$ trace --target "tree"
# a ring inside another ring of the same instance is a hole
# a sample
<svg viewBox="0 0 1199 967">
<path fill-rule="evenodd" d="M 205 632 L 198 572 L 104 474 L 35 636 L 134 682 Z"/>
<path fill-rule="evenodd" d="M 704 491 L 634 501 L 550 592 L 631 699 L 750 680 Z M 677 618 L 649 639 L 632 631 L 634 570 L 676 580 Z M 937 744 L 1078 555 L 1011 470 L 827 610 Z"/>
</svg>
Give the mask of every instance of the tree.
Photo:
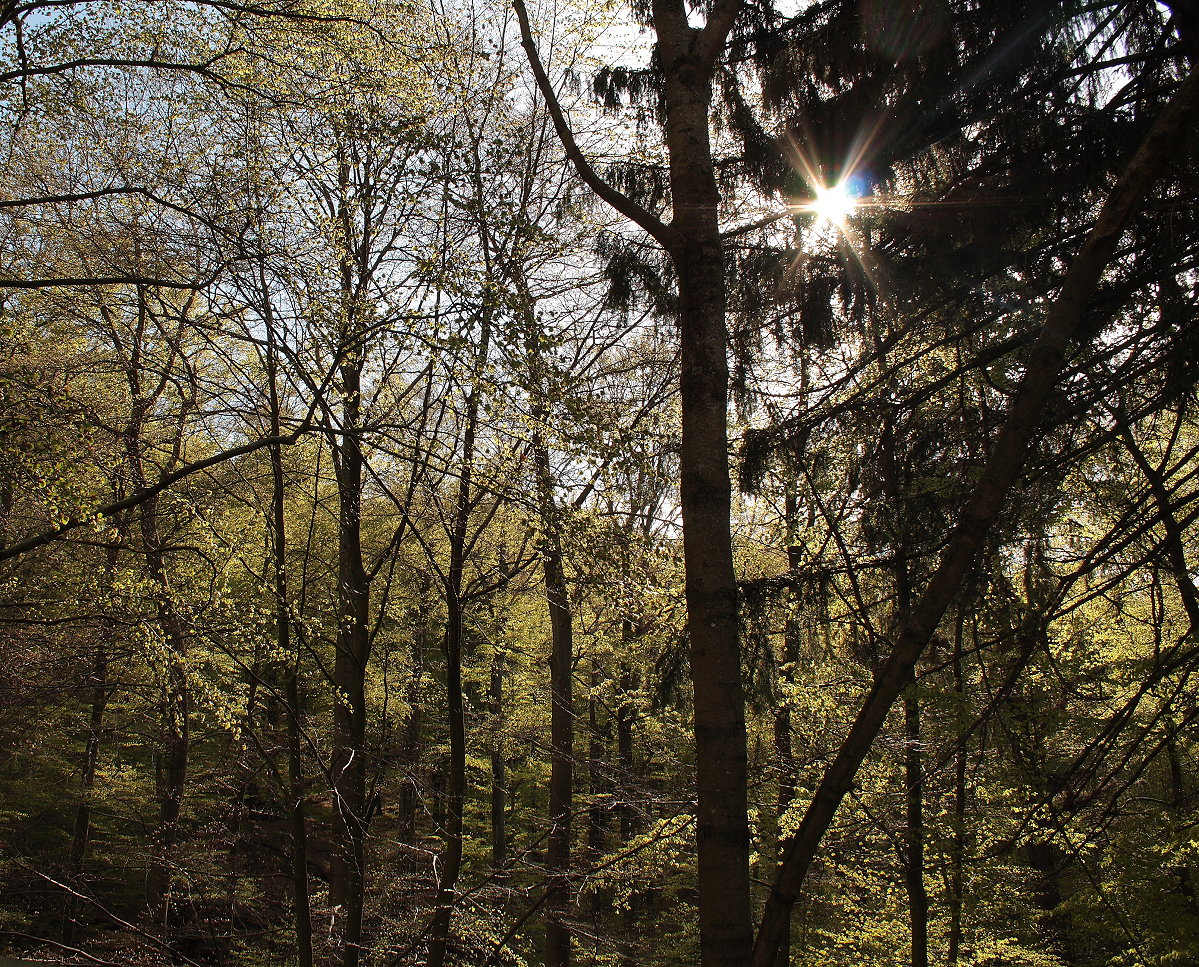
<svg viewBox="0 0 1199 967">
<path fill-rule="evenodd" d="M 683 4 L 655 3 L 646 14 L 656 39 L 653 92 L 658 98 L 669 168 L 670 202 L 674 216 L 669 226 L 600 176 L 578 147 L 538 54 L 525 6 L 517 0 L 515 6 L 534 76 L 552 111 L 558 132 L 582 179 L 603 199 L 654 237 L 670 255 L 678 280 L 684 434 L 681 473 L 697 747 L 700 922 L 704 964 L 743 963 L 749 960 L 748 832 L 746 827 L 744 706 L 741 698 L 727 488 L 726 254 L 717 219 L 719 200 L 711 144 L 710 115 L 718 62 L 738 21 L 737 42 L 762 62 L 767 84 L 786 85 L 777 67 L 790 71 L 804 51 L 781 32 L 823 20 L 848 34 L 859 26 L 842 5 L 819 6 L 788 21 L 770 9 L 744 8 L 734 2 L 713 4 L 702 26 L 691 27 Z M 1185 86 L 1152 143 L 1133 163 L 1065 282 L 1008 423 L 988 462 L 988 475 L 1002 467 L 1004 475 L 981 486 L 965 510 L 949 549 L 901 634 L 786 855 L 757 940 L 754 963 L 772 962 L 804 870 L 917 656 L 932 635 L 1021 466 L 1062 363 L 1066 345 L 1127 223 L 1189 122 L 1189 89 Z M 733 126 L 742 139 L 746 156 L 767 160 L 751 173 L 766 190 L 786 180 L 765 156 L 768 138 L 737 87 L 734 67 L 720 74 Z M 980 85 L 963 87 L 962 109 L 946 127 L 959 132 L 997 108 L 995 70 Z M 846 95 L 876 106 L 881 88 L 868 53 L 858 78 L 847 79 Z M 871 149 L 881 162 L 912 156 L 945 135 L 917 129 L 929 142 L 895 140 Z M 834 144 L 801 142 L 798 149 L 816 189 L 825 187 L 822 170 Z M 812 119 L 825 106 L 809 84 L 808 90 L 766 86 L 776 103 L 800 104 Z M 908 72 L 895 71 L 911 84 L 897 114 L 920 108 L 923 91 Z M 912 35 L 913 51 L 935 57 L 949 48 Z M 1006 13 L 983 28 L 1002 33 L 1020 13 Z M 1012 59 L 1012 74 L 1024 69 L 1035 40 Z M 886 37 L 850 38 L 859 50 Z M 986 58 L 982 47 L 963 48 L 964 57 Z M 865 18 L 864 28 L 884 27 Z"/>
</svg>

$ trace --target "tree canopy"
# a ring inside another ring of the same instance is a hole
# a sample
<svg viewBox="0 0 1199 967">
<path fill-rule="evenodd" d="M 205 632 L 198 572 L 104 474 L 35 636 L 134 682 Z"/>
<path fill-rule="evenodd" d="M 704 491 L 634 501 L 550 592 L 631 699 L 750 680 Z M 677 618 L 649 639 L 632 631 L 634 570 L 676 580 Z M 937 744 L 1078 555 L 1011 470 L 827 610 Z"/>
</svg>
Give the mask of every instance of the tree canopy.
<svg viewBox="0 0 1199 967">
<path fill-rule="evenodd" d="M 37 0 L 0 5 L 0 916 L 0 950 L 28 960 L 85 963 L 362 965 L 815 967 L 819 965 L 1162 967 L 1199 960 L 1199 587 L 1199 228 L 1196 221 L 1199 12 L 1192 0 L 978 4 L 955 0 L 657 0 L 628 4 Z"/>
</svg>

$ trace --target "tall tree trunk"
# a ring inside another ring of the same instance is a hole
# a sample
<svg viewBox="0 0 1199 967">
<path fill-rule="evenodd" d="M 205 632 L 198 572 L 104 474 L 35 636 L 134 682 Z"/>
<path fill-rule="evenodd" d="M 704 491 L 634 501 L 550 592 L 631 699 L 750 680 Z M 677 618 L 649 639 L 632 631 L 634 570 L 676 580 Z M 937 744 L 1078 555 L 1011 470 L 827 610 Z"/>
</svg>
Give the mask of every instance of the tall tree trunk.
<svg viewBox="0 0 1199 967">
<path fill-rule="evenodd" d="M 114 624 L 107 617 L 103 622 L 92 663 L 90 678 L 91 700 L 88 729 L 81 769 L 80 791 L 73 829 L 69 863 L 70 876 L 74 881 L 82 873 L 91 834 L 92 805 L 91 799 L 94 788 L 108 697 L 108 658 L 113 639 Z M 65 908 L 61 937 L 64 944 L 73 945 L 77 935 L 77 898 L 69 895 Z M 110 589 L 114 578 L 119 548 L 115 541 L 106 548 L 106 583 Z"/>
<path fill-rule="evenodd" d="M 331 770 L 335 837 L 331 868 L 329 899 L 335 924 L 332 934 L 343 967 L 358 967 L 364 892 L 366 782 L 365 757 L 366 712 L 365 677 L 369 651 L 368 615 L 370 587 L 363 561 L 361 529 L 363 462 L 361 446 L 361 361 L 353 350 L 341 368 L 343 402 L 336 474 L 339 499 L 338 552 L 338 632 L 336 637 L 333 683 L 337 693 L 334 712 Z"/>
<path fill-rule="evenodd" d="M 178 825 L 188 770 L 190 750 L 190 692 L 183 664 L 187 650 L 183 624 L 174 605 L 159 531 L 158 500 L 157 495 L 145 501 L 140 508 L 140 527 L 143 554 L 148 575 L 158 591 L 158 621 L 167 646 L 167 664 L 162 710 L 164 737 L 156 768 L 156 782 L 159 816 L 152 856 L 146 879 L 147 906 L 155 923 L 165 930 L 169 922 L 173 856 L 179 833 Z"/>
<path fill-rule="evenodd" d="M 330 759 L 334 820 L 329 895 L 334 960 L 339 959 L 343 967 L 357 967 L 360 958 L 362 918 L 365 896 L 366 781 L 365 744 L 367 722 L 365 680 L 370 648 L 369 624 L 370 580 L 364 565 L 362 537 L 362 504 L 365 463 L 362 446 L 362 377 L 366 353 L 362 306 L 357 283 L 369 276 L 369 269 L 357 263 L 354 199 L 351 195 L 351 170 L 345 146 L 337 146 L 338 188 L 336 218 L 341 235 L 339 257 L 340 309 L 343 316 L 339 340 L 340 424 L 333 439 L 338 500 L 338 617 L 333 676 L 336 697 L 333 720 L 333 747 Z"/>
<path fill-rule="evenodd" d="M 1176 737 L 1179 731 L 1173 722 L 1168 722 L 1167 727 L 1171 730 L 1166 745 L 1166 750 L 1170 781 L 1170 799 L 1169 810 L 1180 835 L 1187 823 L 1187 800 L 1184 778 L 1184 771 Z M 1186 851 L 1182 851 L 1177 862 L 1178 891 L 1184 898 L 1187 911 L 1192 917 L 1199 916 L 1199 899 L 1196 894 L 1191 858 Z"/>
<path fill-rule="evenodd" d="M 967 758 L 965 736 L 958 741 L 955 751 L 953 825 L 951 842 L 950 871 L 948 895 L 949 917 L 948 943 L 946 960 L 949 967 L 955 967 L 959 958 L 962 936 L 963 879 L 965 848 L 966 776 Z M 965 687 L 963 661 L 963 644 L 965 605 L 963 601 L 956 616 L 953 646 L 953 668 L 954 692 L 957 716 L 960 721 L 965 708 Z"/>
<path fill-rule="evenodd" d="M 919 699 L 915 693 L 916 673 L 914 664 L 909 671 L 903 699 L 904 721 L 904 777 L 906 824 L 905 831 L 905 882 L 908 899 L 911 952 L 911 967 L 928 967 L 927 931 L 928 925 L 928 900 L 924 877 L 923 768 L 921 750 L 921 720 Z M 910 577 L 907 559 L 908 548 L 905 540 L 900 542 L 898 556 L 896 561 L 899 625 L 906 623 L 911 604 Z"/>
<path fill-rule="evenodd" d="M 537 477 L 543 536 L 542 552 L 544 576 L 551 627 L 551 772 L 549 792 L 549 812 L 550 828 L 548 839 L 545 956 L 545 967 L 568 967 L 571 955 L 571 933 L 566 921 L 570 912 L 571 817 L 573 805 L 573 622 L 561 545 L 559 511 L 556 505 L 548 449 L 539 429 L 534 431 L 532 448 Z M 539 423 L 548 416 L 543 407 L 535 406 L 535 417 Z"/>
<path fill-rule="evenodd" d="M 491 799 L 490 803 L 492 842 L 492 866 L 495 871 L 503 871 L 507 861 L 507 836 L 506 829 L 507 785 L 506 763 L 503 752 L 500 721 L 503 710 L 503 668 L 501 658 L 497 655 L 492 664 L 489 693 L 489 701 L 493 722 L 494 733 L 491 742 Z"/>
<path fill-rule="evenodd" d="M 616 814 L 621 847 L 629 844 L 637 832 L 637 815 L 634 803 L 636 795 L 635 775 L 634 730 L 638 715 L 635 697 L 639 677 L 628 661 L 622 661 L 619 670 L 619 695 L 616 713 L 616 758 L 618 779 L 616 785 Z M 634 885 L 630 884 L 628 902 L 623 914 L 624 940 L 620 946 L 620 962 L 623 967 L 633 967 L 637 963 L 635 939 L 638 935 L 638 917 L 639 895 Z M 625 654 L 631 654 L 639 628 L 633 618 L 627 616 L 622 619 L 622 640 Z"/>
<path fill-rule="evenodd" d="M 634 695 L 638 686 L 638 676 L 630 664 L 622 660 L 619 675 L 620 692 L 616 717 L 617 761 L 619 780 L 619 797 L 616 808 L 621 846 L 628 844 L 636 833 L 636 815 L 633 803 L 635 767 L 634 754 L 634 728 L 637 718 L 637 708 Z M 632 618 L 626 617 L 622 621 L 622 639 L 627 652 L 636 635 L 636 623 Z"/>
<path fill-rule="evenodd" d="M 286 792 L 290 843 L 289 858 L 293 921 L 298 967 L 313 967 L 311 916 L 307 862 L 307 826 L 301 738 L 302 725 L 299 691 L 300 651 L 292 649 L 286 560 L 287 546 L 285 483 L 281 445 L 275 444 L 269 448 L 272 479 L 271 529 L 277 654 L 287 662 L 283 683 L 286 708 L 287 785 Z M 267 336 L 266 365 L 272 437 L 281 435 L 281 407 L 278 389 L 278 357 L 275 326 L 264 268 L 260 262 L 259 275 Z"/>
<path fill-rule="evenodd" d="M 708 114 L 711 97 L 711 69 L 696 52 L 695 37 L 681 2 L 656 0 L 654 12 L 665 85 L 666 130 L 676 239 L 670 250 L 679 281 L 680 310 L 682 435 L 680 456 L 681 502 L 691 678 L 694 698 L 700 956 L 703 967 L 743 967 L 749 957 L 752 940 L 750 893 L 746 729 L 740 654 L 737 590 L 732 559 L 731 508 L 727 423 L 728 387 L 725 264 L 717 217 L 719 198 L 712 160 Z"/>
<path fill-rule="evenodd" d="M 477 382 L 469 391 L 464 418 L 462 460 L 454 517 L 450 533 L 450 561 L 445 580 L 447 619 L 443 643 L 446 660 L 447 717 L 450 745 L 445 803 L 444 844 L 436 904 L 431 924 L 428 967 L 444 967 L 457 885 L 462 866 L 463 817 L 466 777 L 466 746 L 462 664 L 464 638 L 462 597 L 466 550 L 473 500 L 473 463 L 479 416 L 479 386 Z M 475 362 L 475 378 L 482 374 L 489 354 L 493 308 L 487 303 L 480 314 L 479 350 Z"/>
<path fill-rule="evenodd" d="M 605 739 L 605 730 L 601 728 L 599 712 L 602 704 L 596 697 L 600 677 L 598 668 L 593 664 L 589 679 L 588 720 L 588 770 L 589 798 L 587 832 L 587 863 L 593 867 L 599 862 L 607 850 L 609 825 L 608 821 L 611 798 L 611 774 L 608 765 L 608 751 Z M 602 890 L 592 891 L 592 906 L 594 913 L 610 905 Z"/>
<path fill-rule="evenodd" d="M 153 589 L 157 622 L 165 645 L 161 704 L 162 744 L 155 757 L 156 797 L 159 815 L 152 842 L 145 883 L 146 907 L 152 925 L 165 934 L 169 925 L 171 876 L 190 755 L 190 693 L 185 669 L 187 642 L 184 626 L 175 605 L 161 533 L 160 495 L 155 491 L 137 509 L 139 548 L 145 576 Z M 148 380 L 147 332 L 153 322 L 144 287 L 137 287 L 137 308 L 127 340 L 116 335 L 121 326 L 115 312 L 105 306 L 100 309 L 112 332 L 114 343 L 125 352 L 125 375 L 130 396 L 130 413 L 122 434 L 124 456 L 133 490 L 140 491 L 148 487 L 146 423 L 158 404 L 167 381 L 164 377 Z M 175 360 L 173 356 L 165 364 L 168 368 Z"/>
<path fill-rule="evenodd" d="M 796 795 L 796 771 L 793 751 L 790 697 L 784 694 L 779 704 L 774 723 L 774 738 L 775 756 L 779 774 L 776 812 L 780 826 L 776 862 L 780 861 L 786 837 L 782 824 L 784 816 Z M 802 631 L 797 591 L 792 593 L 791 609 L 785 619 L 782 661 L 787 670 L 780 674 L 780 684 L 783 688 L 794 681 L 795 669 L 799 660 Z M 788 568 L 791 573 L 798 573 L 802 561 L 799 547 L 795 538 L 798 513 L 798 501 L 794 486 L 788 482 L 784 510 L 787 539 Z M 774 967 L 787 967 L 790 962 L 790 923 L 780 942 Z"/>
<path fill-rule="evenodd" d="M 412 609 L 413 622 L 412 665 L 405 693 L 409 716 L 405 724 L 401 744 L 401 758 L 405 771 L 398 797 L 398 834 L 402 842 L 412 845 L 416 840 L 416 818 L 419 795 L 418 772 L 420 761 L 420 743 L 423 718 L 420 699 L 421 683 L 424 672 L 428 631 L 428 621 L 423 608 L 419 605 Z M 431 584 L 429 573 L 425 572 L 420 576 L 418 602 L 424 601 Z"/>
<path fill-rule="evenodd" d="M 912 967 L 928 967 L 927 937 L 928 901 L 924 878 L 923 777 L 922 769 L 920 704 L 914 692 L 915 675 L 913 670 L 904 697 L 906 834 L 906 850 L 905 879 L 908 896 Z"/>
<path fill-rule="evenodd" d="M 460 597 L 462 568 L 461 545 L 455 534 L 451 552 L 450 585 L 447 596 L 447 624 L 443 645 L 446 661 L 447 714 L 450 744 L 445 798 L 444 843 L 441 859 L 437 902 L 430 933 L 429 967 L 441 967 L 445 962 L 457 882 L 461 872 L 462 857 L 463 814 L 465 791 L 465 718 L 462 673 L 463 616 Z"/>
<path fill-rule="evenodd" d="M 652 0 L 651 12 L 664 83 L 663 102 L 673 220 L 669 226 L 602 180 L 579 149 L 537 53 L 523 0 L 513 0 L 524 48 L 564 149 L 585 182 L 606 202 L 650 233 L 668 251 L 678 275 L 682 436 L 680 455 L 680 486 L 697 779 L 697 836 L 700 954 L 702 967 L 744 967 L 752 950 L 745 710 L 741 674 L 737 592 L 732 555 L 727 416 L 728 381 L 724 247 L 718 221 L 719 197 L 711 148 L 709 116 L 715 67 L 741 6 L 741 0 L 715 0 L 703 28 L 692 27 L 684 0 Z"/>
</svg>

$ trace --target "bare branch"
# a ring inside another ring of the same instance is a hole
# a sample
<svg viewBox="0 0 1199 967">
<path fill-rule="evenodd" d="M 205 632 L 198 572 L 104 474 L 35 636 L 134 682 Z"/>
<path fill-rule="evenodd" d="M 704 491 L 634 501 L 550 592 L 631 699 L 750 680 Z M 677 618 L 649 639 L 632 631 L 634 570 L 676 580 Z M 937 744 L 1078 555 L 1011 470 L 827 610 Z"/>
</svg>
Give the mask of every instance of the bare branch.
<svg viewBox="0 0 1199 967">
<path fill-rule="evenodd" d="M 580 177 L 598 196 L 620 214 L 632 221 L 648 233 L 665 248 L 670 249 L 674 236 L 672 230 L 655 215 L 609 184 L 595 170 L 578 145 L 553 87 L 542 64 L 532 33 L 524 0 L 512 0 L 521 33 L 521 42 L 538 86 L 565 151 Z"/>
</svg>

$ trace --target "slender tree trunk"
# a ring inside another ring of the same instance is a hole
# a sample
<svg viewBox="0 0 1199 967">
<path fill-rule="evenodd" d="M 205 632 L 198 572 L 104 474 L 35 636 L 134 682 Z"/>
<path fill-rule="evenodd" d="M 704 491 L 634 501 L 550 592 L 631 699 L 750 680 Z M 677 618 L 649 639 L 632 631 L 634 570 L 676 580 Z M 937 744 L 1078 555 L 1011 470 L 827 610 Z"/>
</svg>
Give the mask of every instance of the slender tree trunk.
<svg viewBox="0 0 1199 967">
<path fill-rule="evenodd" d="M 605 829 L 607 783 L 604 774 L 605 749 L 598 714 L 599 703 L 593 694 L 588 701 L 588 777 L 590 802 L 588 812 L 587 840 L 589 861 L 596 862 L 604 853 L 606 844 Z M 594 692 L 598 685 L 598 673 L 593 668 L 590 678 L 590 689 Z"/>
<path fill-rule="evenodd" d="M 81 771 L 80 800 L 76 812 L 70 855 L 70 870 L 72 877 L 76 877 L 82 872 L 88 844 L 90 840 L 92 808 L 90 799 L 94 788 L 108 694 L 107 675 L 107 642 L 102 642 L 98 648 L 93 660 L 91 676 L 92 697 L 89 720 L 89 726 Z M 69 943 L 74 938 L 73 920 L 68 918 L 63 937 Z"/>
<path fill-rule="evenodd" d="M 147 573 L 158 592 L 158 621 L 167 646 L 167 662 L 162 711 L 164 738 L 156 769 L 156 781 L 159 815 L 152 856 L 146 879 L 147 906 L 155 923 L 165 930 L 169 922 L 173 856 L 179 833 L 178 827 L 188 770 L 190 749 L 190 692 L 183 665 L 187 649 L 183 625 L 174 605 L 159 531 L 158 500 L 157 495 L 145 501 L 140 508 L 140 532 Z"/>
<path fill-rule="evenodd" d="M 1187 800 L 1182 762 L 1177 745 L 1176 736 L 1179 731 L 1172 722 L 1168 723 L 1171 733 L 1166 745 L 1167 760 L 1169 769 L 1171 797 L 1170 808 L 1177 828 L 1181 831 L 1186 825 L 1186 806 Z M 1183 852 L 1179 859 L 1177 868 L 1178 890 L 1184 898 L 1186 907 L 1191 916 L 1199 916 L 1199 898 L 1197 898 L 1190 856 Z"/>
<path fill-rule="evenodd" d="M 924 878 L 923 780 L 921 748 L 921 725 L 919 700 L 914 693 L 915 677 L 913 670 L 904 697 L 905 753 L 906 845 L 907 849 L 905 875 L 909 904 L 912 967 L 928 967 L 927 937 L 928 901 Z"/>
<path fill-rule="evenodd" d="M 269 449 L 272 478 L 271 530 L 277 652 L 287 663 L 283 683 L 286 708 L 287 786 L 286 791 L 290 846 L 289 857 L 293 920 L 298 967 L 313 967 L 311 915 L 307 863 L 307 822 L 304 803 L 306 790 L 303 772 L 300 698 L 299 693 L 300 651 L 292 651 L 286 559 L 287 545 L 285 482 L 281 446 L 275 443 Z M 279 437 L 281 432 L 281 407 L 278 390 L 278 360 L 275 327 L 264 269 L 260 263 L 260 285 L 265 304 L 267 343 L 266 365 L 272 436 Z"/>
<path fill-rule="evenodd" d="M 503 752 L 500 722 L 503 709 L 503 667 L 498 655 L 492 664 L 489 693 L 490 710 L 493 717 L 494 733 L 491 743 L 491 797 L 492 865 L 494 870 L 501 871 L 505 868 L 507 860 L 507 836 L 506 829 L 507 787 L 506 764 Z"/>
<path fill-rule="evenodd" d="M 571 817 L 573 806 L 573 623 L 559 533 L 559 512 L 554 499 L 552 474 L 547 447 L 538 429 L 533 435 L 533 452 L 538 484 L 543 533 L 543 566 L 551 628 L 551 772 L 549 794 L 550 829 L 548 838 L 545 967 L 568 967 L 571 955 L 571 933 L 566 921 L 570 911 Z M 542 419 L 547 415 L 542 411 L 537 418 Z"/>
<path fill-rule="evenodd" d="M 91 699 L 88 731 L 82 763 L 79 801 L 77 805 L 70 853 L 69 870 L 72 880 L 77 879 L 83 871 L 87 848 L 90 840 L 92 811 L 91 799 L 94 788 L 108 697 L 108 667 L 109 651 L 113 638 L 113 622 L 105 618 L 93 659 L 90 677 Z M 64 944 L 73 945 L 77 935 L 77 898 L 70 896 L 66 903 L 61 937 Z M 119 546 L 114 542 L 106 548 L 107 583 L 110 588 L 114 578 Z"/>
<path fill-rule="evenodd" d="M 923 803 L 924 787 L 921 748 L 921 720 L 919 699 L 915 693 L 916 675 L 914 666 L 909 670 L 903 698 L 904 720 L 904 774 L 906 819 L 905 836 L 906 844 L 905 881 L 909 904 L 909 917 L 912 967 L 928 967 L 927 931 L 928 923 L 928 900 L 924 877 L 924 836 Z M 896 564 L 899 625 L 906 623 L 911 604 L 910 574 L 907 560 L 908 548 L 906 539 L 900 542 Z"/>
<path fill-rule="evenodd" d="M 786 837 L 782 826 L 783 817 L 796 795 L 796 774 L 792 738 L 792 727 L 789 696 L 783 694 L 774 720 L 774 736 L 775 756 L 779 773 L 776 813 L 780 824 L 776 864 L 781 858 Z M 784 627 L 782 660 L 787 670 L 780 674 L 780 684 L 784 687 L 794 681 L 795 669 L 799 660 L 802 630 L 797 593 L 792 593 L 791 610 L 787 616 Z M 787 530 L 787 548 L 788 566 L 791 573 L 798 573 L 801 563 L 800 549 L 794 540 L 798 513 L 798 500 L 794 487 L 788 482 L 785 498 L 785 522 Z M 774 967 L 787 967 L 790 962 L 790 923 L 780 942 Z"/>
<path fill-rule="evenodd" d="M 620 840 L 622 845 L 628 844 L 636 833 L 636 815 L 633 803 L 635 771 L 634 750 L 634 728 L 637 718 L 637 710 L 634 695 L 637 688 L 638 676 L 628 662 L 622 662 L 619 675 L 620 695 L 616 718 L 617 760 L 620 787 L 617 811 Z M 625 617 L 622 621 L 622 639 L 628 651 L 636 635 L 636 625 L 632 618 Z"/>
<path fill-rule="evenodd" d="M 608 851 L 611 838 L 611 810 L 613 802 L 613 780 L 610 751 L 607 740 L 612 719 L 608 720 L 609 729 L 602 728 L 600 718 L 601 701 L 596 697 L 600 676 L 598 668 L 593 664 L 590 674 L 588 708 L 588 773 L 589 795 L 586 838 L 587 842 L 586 862 L 589 869 L 596 870 Z M 589 891 L 589 912 L 594 936 L 601 936 L 602 925 L 614 905 L 612 890 L 606 886 L 594 886 Z"/>
<path fill-rule="evenodd" d="M 418 769 L 420 762 L 420 742 L 423 718 L 420 700 L 420 686 L 424 671 L 428 629 L 427 620 L 420 606 L 413 609 L 412 667 L 406 690 L 406 701 L 409 708 L 409 717 L 405 724 L 401 746 L 401 756 L 406 774 L 399 790 L 399 834 L 401 841 L 412 845 L 416 840 L 416 818 L 418 802 Z M 418 601 L 423 601 L 429 590 L 430 578 L 426 572 L 421 577 Z"/>
<path fill-rule="evenodd" d="M 431 923 L 428 967 L 443 967 L 448 947 L 456 889 L 462 866 L 463 811 L 465 795 L 466 745 L 462 666 L 464 636 L 462 595 L 466 548 L 473 498 L 473 463 L 479 412 L 479 389 L 477 385 L 470 390 L 466 405 L 461 471 L 450 538 L 450 560 L 445 582 L 447 621 L 444 642 L 446 662 L 447 712 L 450 746 L 445 803 L 445 833 L 436 906 Z M 481 374 L 489 356 L 492 315 L 491 306 L 485 305 L 481 314 L 479 352 L 476 361 L 476 375 Z"/>
<path fill-rule="evenodd" d="M 450 744 L 445 800 L 445 835 L 440 867 L 437 904 L 432 921 L 428 967 L 442 967 L 445 961 L 457 884 L 462 864 L 463 811 L 465 791 L 465 716 L 462 677 L 462 610 L 460 598 L 461 566 L 461 544 L 455 539 L 451 554 L 450 582 L 458 584 L 458 590 L 450 590 L 447 599 L 447 626 L 443 645 L 446 659 L 447 712 Z"/>
<path fill-rule="evenodd" d="M 949 910 L 949 926 L 947 960 L 948 967 L 954 967 L 959 959 L 962 935 L 963 881 L 965 846 L 966 767 L 967 763 L 965 737 L 959 740 L 955 751 L 953 832 L 951 840 L 951 858 L 948 902 Z M 963 603 L 956 616 L 953 646 L 953 670 L 955 703 L 959 720 L 965 706 L 965 696 L 963 658 L 963 641 L 965 608 Z"/>
</svg>

